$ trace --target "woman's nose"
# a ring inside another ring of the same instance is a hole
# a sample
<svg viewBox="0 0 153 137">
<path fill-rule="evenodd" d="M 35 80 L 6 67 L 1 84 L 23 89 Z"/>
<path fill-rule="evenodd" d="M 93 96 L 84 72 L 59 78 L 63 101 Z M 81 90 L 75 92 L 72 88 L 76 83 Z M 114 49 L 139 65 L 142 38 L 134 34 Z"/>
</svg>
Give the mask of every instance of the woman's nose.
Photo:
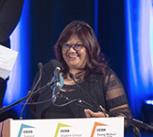
<svg viewBox="0 0 153 137">
<path fill-rule="evenodd" d="M 76 51 L 72 45 L 69 49 L 70 52 L 76 52 Z"/>
</svg>

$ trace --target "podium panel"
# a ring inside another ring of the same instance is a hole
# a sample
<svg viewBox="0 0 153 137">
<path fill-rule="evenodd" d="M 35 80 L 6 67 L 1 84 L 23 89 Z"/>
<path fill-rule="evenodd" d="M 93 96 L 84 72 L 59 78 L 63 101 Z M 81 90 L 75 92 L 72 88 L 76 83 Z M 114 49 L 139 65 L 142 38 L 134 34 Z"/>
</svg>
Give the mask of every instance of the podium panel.
<svg viewBox="0 0 153 137">
<path fill-rule="evenodd" d="M 117 117 L 113 118 L 92 118 L 72 119 L 52 119 L 32 120 L 7 120 L 0 124 L 1 130 L 1 137 L 124 137 L 124 118 L 120 117 Z"/>
</svg>

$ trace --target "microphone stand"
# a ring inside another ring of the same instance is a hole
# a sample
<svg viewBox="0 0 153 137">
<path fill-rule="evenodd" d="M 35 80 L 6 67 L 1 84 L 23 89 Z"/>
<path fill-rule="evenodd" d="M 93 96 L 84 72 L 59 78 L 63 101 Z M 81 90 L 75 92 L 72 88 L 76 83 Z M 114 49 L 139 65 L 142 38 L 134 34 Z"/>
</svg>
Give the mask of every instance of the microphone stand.
<svg viewBox="0 0 153 137">
<path fill-rule="evenodd" d="M 23 101 L 28 98 L 29 94 L 24 97 L 18 100 L 12 104 L 8 106 L 0 108 L 0 114 L 1 114 L 6 111 L 17 105 Z"/>
<path fill-rule="evenodd" d="M 32 92 L 28 92 L 28 95 L 27 95 L 22 98 L 18 100 L 12 104 L 8 106 L 0 108 L 0 114 L 1 114 L 6 111 L 12 108 L 20 103 L 28 98 L 30 97 L 28 96 L 32 96 L 42 92 L 43 90 L 44 92 L 44 88 L 45 89 L 52 85 L 53 84 L 55 83 L 52 82 L 48 82 L 46 85 L 38 89 L 31 93 Z"/>
<path fill-rule="evenodd" d="M 129 118 L 131 119 L 127 118 L 126 118 L 128 122 L 132 125 L 137 126 L 135 127 L 141 128 L 147 131 L 152 131 L 153 133 L 153 126 L 143 122 L 143 121 L 138 120 L 134 118 Z"/>
<path fill-rule="evenodd" d="M 133 118 L 124 117 L 127 121 L 129 124 L 130 125 L 133 127 L 133 132 L 135 137 L 141 137 L 141 134 L 140 129 L 144 129 L 145 131 L 149 131 L 153 132 L 153 126 L 152 126 L 148 124 L 143 122 L 143 121 Z"/>
</svg>

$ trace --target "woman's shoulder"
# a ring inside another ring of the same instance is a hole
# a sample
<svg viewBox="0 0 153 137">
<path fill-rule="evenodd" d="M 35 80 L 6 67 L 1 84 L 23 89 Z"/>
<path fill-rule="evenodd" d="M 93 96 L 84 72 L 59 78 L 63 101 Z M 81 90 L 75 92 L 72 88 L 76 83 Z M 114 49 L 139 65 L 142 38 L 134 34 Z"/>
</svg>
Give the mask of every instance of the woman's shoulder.
<svg viewBox="0 0 153 137">
<path fill-rule="evenodd" d="M 105 71 L 96 72 L 98 71 L 94 72 L 96 71 L 91 71 L 89 74 L 90 77 L 97 77 L 97 78 L 101 77 L 105 77 L 114 73 L 114 71 L 108 66 L 103 70 Z"/>
<path fill-rule="evenodd" d="M 114 71 L 109 67 L 107 67 L 107 69 L 103 72 L 105 73 L 99 72 L 93 72 L 89 73 L 88 78 L 87 76 L 86 80 L 93 82 L 95 81 L 96 83 L 96 81 L 100 83 L 105 83 L 106 81 L 110 81 L 112 79 L 117 79 L 118 81 L 118 77 Z"/>
</svg>

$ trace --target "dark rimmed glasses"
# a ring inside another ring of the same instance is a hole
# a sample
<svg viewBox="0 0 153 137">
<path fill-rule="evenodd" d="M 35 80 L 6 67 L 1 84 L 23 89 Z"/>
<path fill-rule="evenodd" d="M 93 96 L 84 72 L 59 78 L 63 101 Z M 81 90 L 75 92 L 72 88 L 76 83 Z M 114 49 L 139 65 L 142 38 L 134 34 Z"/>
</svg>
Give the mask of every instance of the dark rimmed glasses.
<svg viewBox="0 0 153 137">
<path fill-rule="evenodd" d="M 82 45 L 84 44 L 75 43 L 77 44 L 63 44 L 62 49 L 65 51 L 70 50 L 68 49 L 72 48 L 77 51 L 81 50 L 84 46 Z"/>
</svg>

